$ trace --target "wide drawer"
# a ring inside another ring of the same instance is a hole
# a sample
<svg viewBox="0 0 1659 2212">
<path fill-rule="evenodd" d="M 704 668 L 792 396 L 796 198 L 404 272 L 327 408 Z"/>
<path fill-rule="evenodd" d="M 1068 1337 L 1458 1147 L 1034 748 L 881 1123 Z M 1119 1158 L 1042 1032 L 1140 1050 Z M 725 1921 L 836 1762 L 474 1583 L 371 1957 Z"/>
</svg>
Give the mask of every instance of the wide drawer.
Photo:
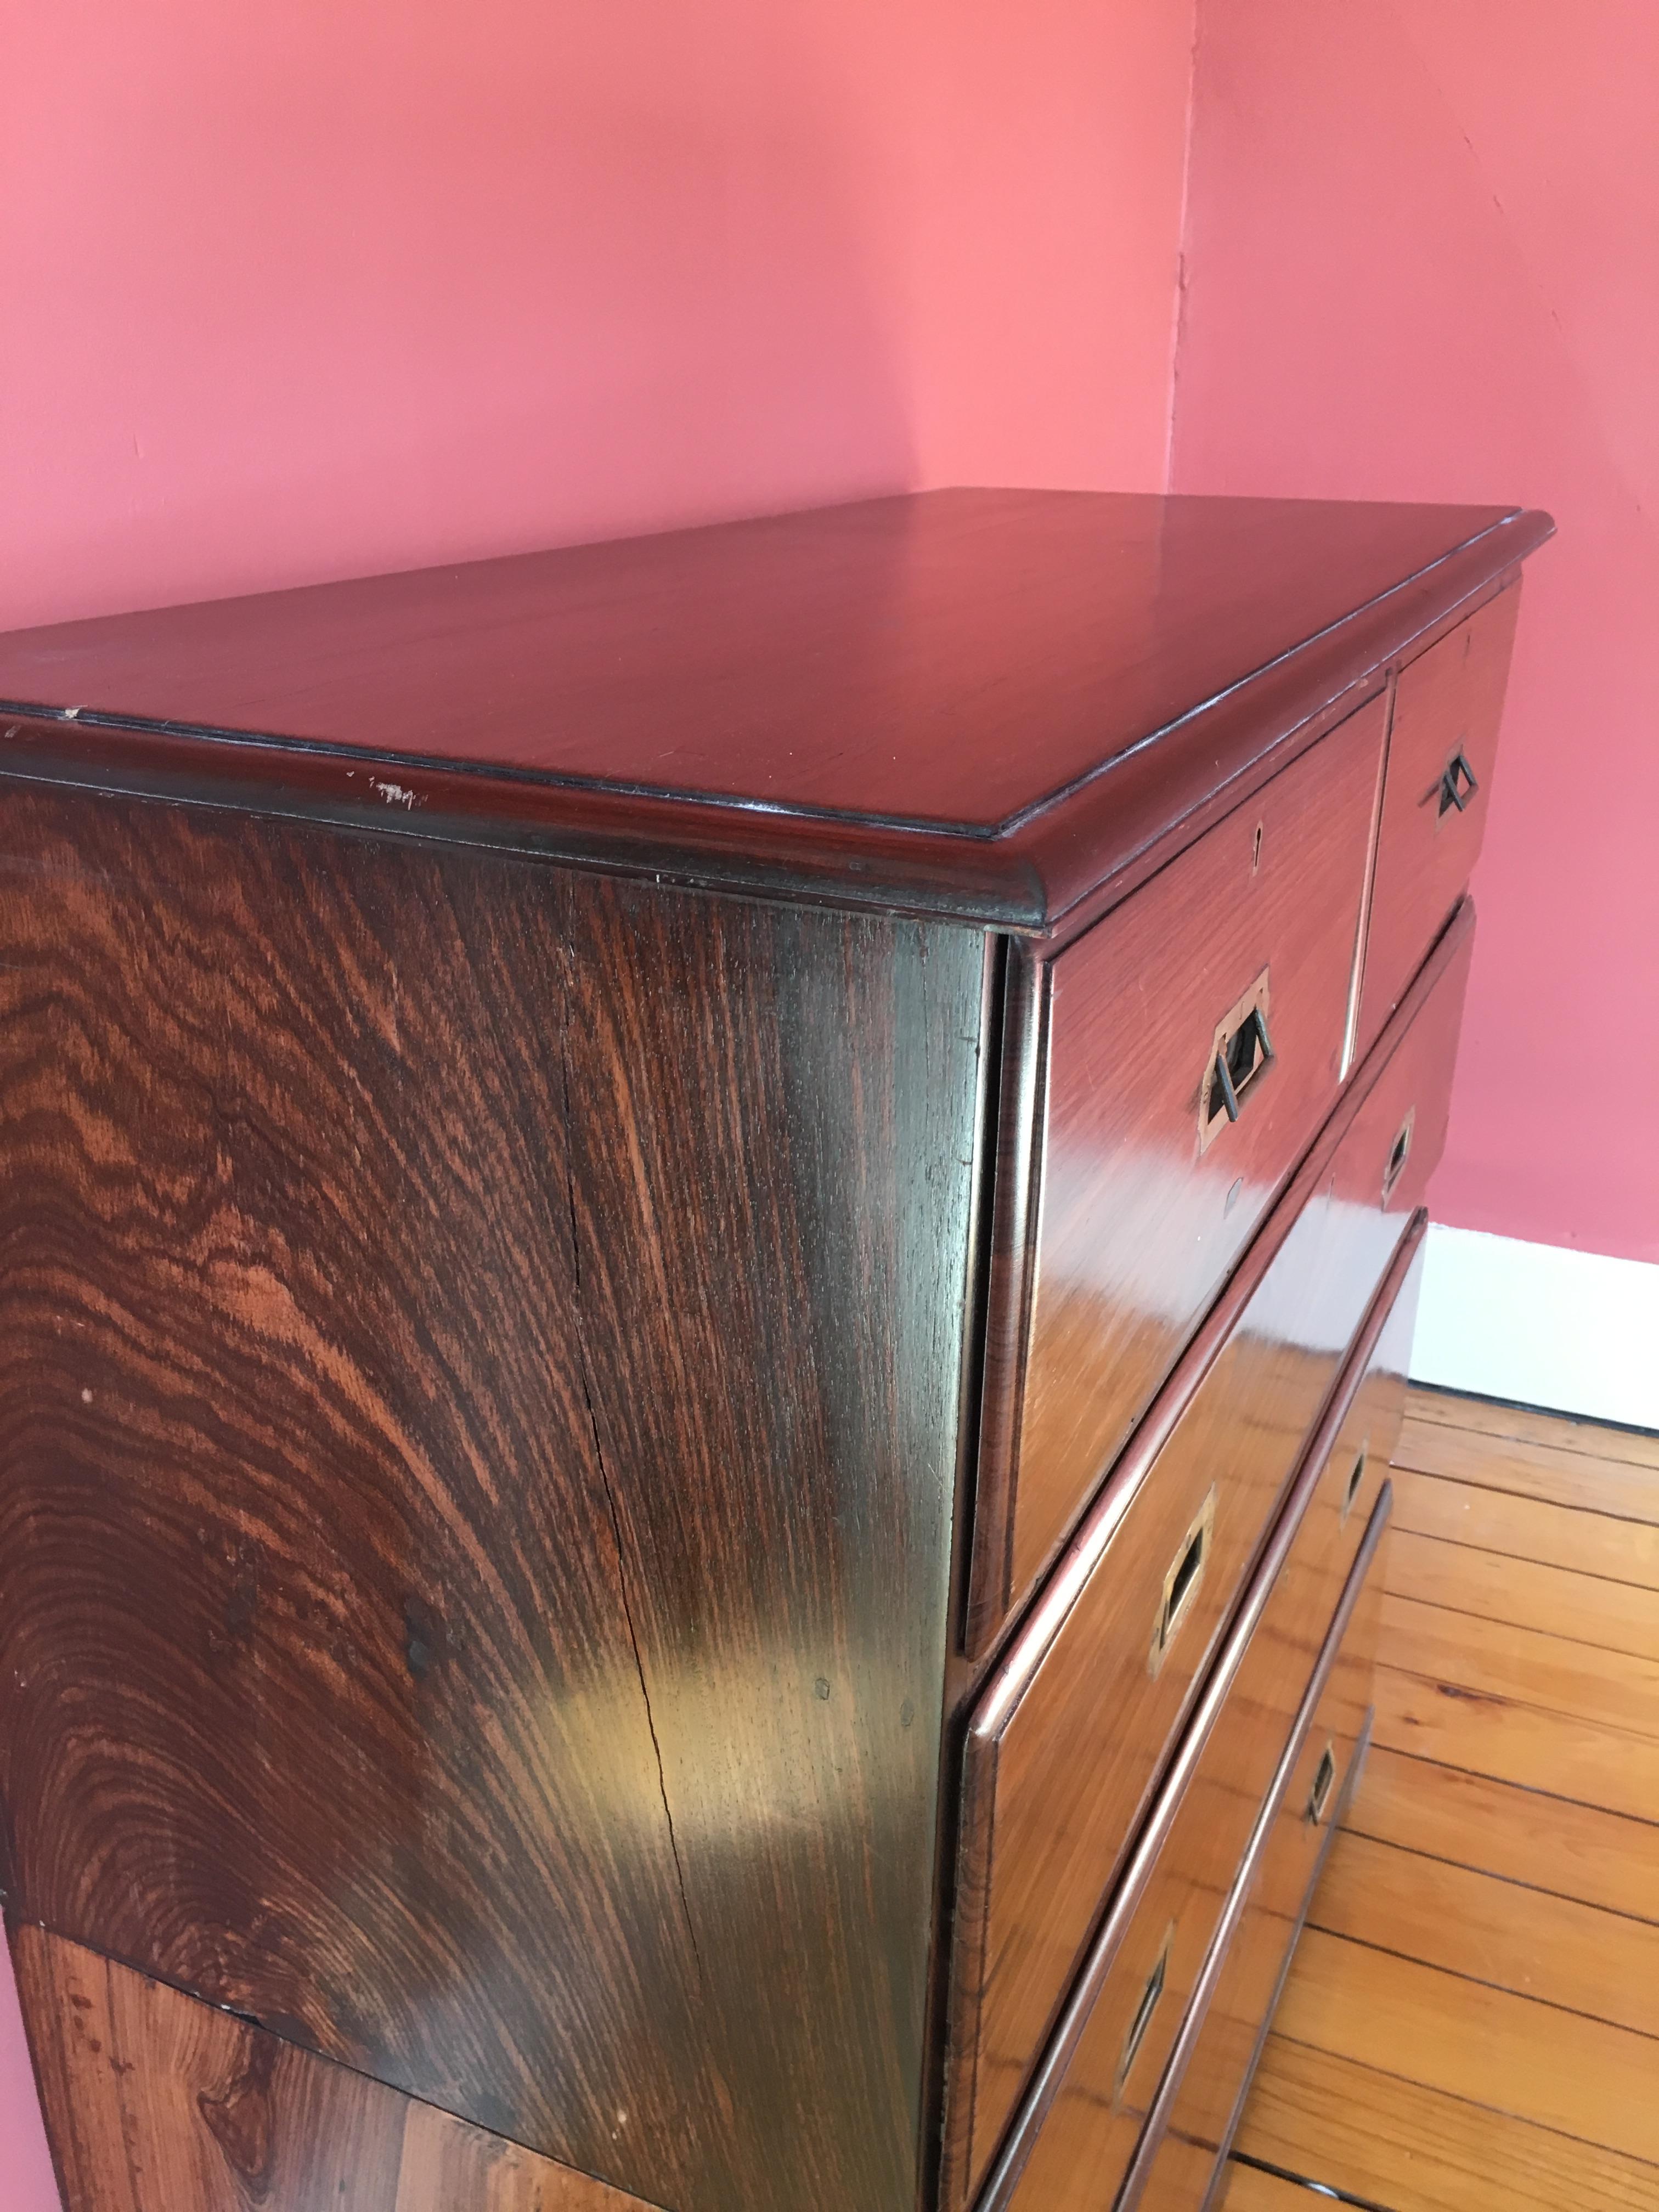
<svg viewBox="0 0 1659 2212">
<path fill-rule="evenodd" d="M 1218 2198 L 1226 2180 L 1222 2166 L 1324 1860 L 1357 1785 L 1369 1737 L 1375 1658 L 1384 1575 L 1380 1565 L 1369 1574 L 1320 1698 L 1237 1884 L 1114 2212 L 1199 2212 Z"/>
<path fill-rule="evenodd" d="M 1467 965 L 1468 916 L 1442 945 L 1344 1104 L 1341 1127 L 1322 1135 L 1079 1532 L 1074 1545 L 983 1693 L 965 1737 L 952 1970 L 946 2160 L 952 2202 L 981 2176 L 1018 2098 L 1154 1781 L 1352 1337 L 1438 1155 Z"/>
<path fill-rule="evenodd" d="M 987 1466 L 976 1525 L 969 1646 L 984 1649 L 1014 1599 L 1028 1589 L 1152 1398 L 1333 1101 L 1340 1083 L 1386 711 L 1380 696 L 1309 751 L 1055 959 L 1049 972 L 1039 1148 L 1040 1215 L 1025 1309 L 1024 1379 L 1000 1468 Z"/>
<path fill-rule="evenodd" d="M 1504 591 L 1400 672 L 1395 691 L 1358 1014 L 1357 1048 L 1363 1053 L 1399 1001 L 1429 945 L 1470 880 L 1484 830 L 1519 602 L 1518 583 Z"/>
<path fill-rule="evenodd" d="M 1162 2079 L 1240 1875 L 1279 1798 L 1285 1765 L 1300 1757 L 1298 1725 L 1316 1706 L 1322 1668 L 1330 1664 L 1389 1516 L 1391 1492 L 1384 1482 L 1357 1542 L 1316 1563 L 1305 1556 L 1315 1523 L 1294 1527 L 1294 1507 L 1316 1486 L 1340 1492 L 1346 1482 L 1348 1455 L 1340 1444 L 1310 1462 L 1261 1580 L 1280 1569 L 1245 1608 L 1089 1956 L 1033 2093 L 987 2186 L 981 2212 L 1093 2212 L 1113 2201 L 1139 2147 Z M 1329 1777 L 1310 1777 L 1322 1816 L 1334 1784 L 1334 1749 Z"/>
</svg>

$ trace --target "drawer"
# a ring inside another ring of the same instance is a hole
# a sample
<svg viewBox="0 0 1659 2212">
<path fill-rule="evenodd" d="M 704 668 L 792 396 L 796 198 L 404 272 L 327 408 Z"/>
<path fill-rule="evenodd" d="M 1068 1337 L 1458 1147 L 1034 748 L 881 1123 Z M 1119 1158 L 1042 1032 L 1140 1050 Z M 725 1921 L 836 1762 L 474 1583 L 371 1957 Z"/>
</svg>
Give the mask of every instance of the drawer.
<svg viewBox="0 0 1659 2212">
<path fill-rule="evenodd" d="M 946 2168 L 960 2196 L 983 2170 L 1021 2092 L 1161 1765 L 1351 1342 L 1433 1166 L 1441 1139 L 1473 920 L 1465 908 L 1266 1225 L 984 1692 L 965 1733 L 952 1966 Z"/>
<path fill-rule="evenodd" d="M 1310 1492 L 1340 1492 L 1346 1486 L 1347 1455 L 1338 1447 L 1311 1460 L 1176 1763 L 1067 2005 L 1036 2088 L 988 2183 L 980 2212 L 1092 2212 L 1112 2202 L 1136 2154 L 1169 2062 L 1236 1889 L 1281 1800 L 1286 1770 L 1304 1765 L 1301 1725 L 1316 1710 L 1389 1520 L 1392 1492 L 1382 1482 L 1362 1531 L 1339 1553 L 1309 1542 L 1317 1526 Z M 1334 1735 L 1331 1769 L 1306 1776 L 1322 1816 L 1334 1802 L 1337 1755 Z M 1298 1528 L 1295 1509 L 1310 1506 Z"/>
<path fill-rule="evenodd" d="M 1471 876 L 1483 834 L 1519 600 L 1519 584 L 1510 586 L 1400 672 L 1395 686 L 1358 1005 L 1356 1045 L 1362 1053 L 1379 1032 Z"/>
<path fill-rule="evenodd" d="M 1224 1277 L 1328 1111 L 1340 1082 L 1386 713 L 1380 696 L 1314 747 L 1055 959 L 1048 973 L 1036 1170 L 1041 1184 L 1025 1320 L 1023 1383 L 1000 1468 L 988 1461 L 977 1512 L 969 1645 L 985 1649 L 1014 1599 L 1029 1589 L 1171 1367 Z M 1214 1064 L 1229 1054 L 1236 1121 Z"/>
<path fill-rule="evenodd" d="M 1218 2166 L 1231 2145 L 1255 2068 L 1320 1872 L 1357 1784 L 1369 1737 L 1375 1656 L 1385 1573 L 1380 1562 L 1369 1575 L 1308 1727 L 1287 1765 L 1287 1777 L 1237 1881 L 1125 2182 L 1115 2212 L 1199 2212 L 1225 2184 Z"/>
</svg>

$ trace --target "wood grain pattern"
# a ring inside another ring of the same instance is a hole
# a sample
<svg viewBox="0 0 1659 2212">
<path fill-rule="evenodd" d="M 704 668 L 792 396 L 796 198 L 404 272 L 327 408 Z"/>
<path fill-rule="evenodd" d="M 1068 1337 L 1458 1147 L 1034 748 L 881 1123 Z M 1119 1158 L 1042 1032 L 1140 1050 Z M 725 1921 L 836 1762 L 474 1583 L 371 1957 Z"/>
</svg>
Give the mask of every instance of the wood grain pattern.
<svg viewBox="0 0 1659 2212">
<path fill-rule="evenodd" d="M 1415 1534 L 1520 1561 L 1534 1561 L 1603 1581 L 1625 1583 L 1650 1593 L 1659 1591 L 1659 1526 L 1616 1518 L 1581 1507 L 1561 1506 L 1442 1477 L 1424 1475 L 1395 1467 L 1401 1526 Z"/>
<path fill-rule="evenodd" d="M 1408 1418 L 1395 1455 L 1399 1464 L 1422 1473 L 1468 1482 L 1559 1506 L 1572 1507 L 1659 1528 L 1659 1488 L 1651 1469 L 1637 1461 L 1606 1459 L 1558 1445 L 1519 1440 L 1487 1443 L 1462 1430 Z"/>
<path fill-rule="evenodd" d="M 1384 711 L 1380 701 L 1354 717 L 1054 962 L 1050 983 L 1041 1221 L 1032 1278 L 1022 1424 L 1005 1480 L 1012 1492 L 1005 1557 L 976 1545 L 973 1621 L 980 1649 L 1054 1550 L 1171 1366 L 1229 1268 L 1288 1176 L 1336 1094 Z M 1245 1095 L 1239 1116 L 1200 1153 L 1200 1102 L 1218 1022 L 1265 971 L 1270 979 L 1269 1026 L 1277 1058 Z"/>
<path fill-rule="evenodd" d="M 1222 1347 L 1199 1346 L 1167 1386 L 1176 1412 L 1148 1426 L 1167 1438 L 1148 1461 L 1121 1470 L 1079 1533 L 1076 1596 L 1055 1624 L 1034 1617 L 987 1684 L 966 1740 L 959 1832 L 946 2144 L 947 2179 L 959 2191 L 981 2174 L 1014 2106 L 1149 1792 L 1165 1745 L 1180 1724 L 1226 1616 L 1358 1324 L 1438 1156 L 1471 939 L 1467 921 L 1440 951 L 1437 969 L 1353 1081 L 1349 1121 L 1330 1154 L 1310 1161 L 1280 1204 L 1293 1224 L 1278 1243 L 1270 1221 L 1246 1266 L 1271 1252 Z M 1218 1498 L 1209 1564 L 1178 1637 L 1155 1675 L 1146 1664 L 1164 1578 L 1213 1486 Z M 1407 1115 L 1416 1132 L 1407 1167 L 1384 1198 L 1384 1169 Z M 1396 1383 L 1376 1425 L 1384 1459 L 1400 1406 Z"/>
<path fill-rule="evenodd" d="M 1326 1932 L 1659 2038 L 1659 1926 L 1528 1887 L 1518 1896 L 1516 1883 L 1353 1834 L 1341 1838 L 1322 1881 L 1310 1923 Z"/>
<path fill-rule="evenodd" d="M 573 913 L 568 968 L 574 1215 L 582 1283 L 581 1340 L 599 1449 L 613 1496 L 641 1668 L 651 1703 L 701 1978 L 702 2028 L 744 2106 L 744 2206 L 908 2208 L 916 2191 L 969 1209 L 983 949 L 975 936 L 661 895 L 617 881 L 590 888 Z"/>
<path fill-rule="evenodd" d="M 1544 1564 L 1503 1557 L 1457 1543 L 1413 1534 L 1403 1537 L 1396 1545 L 1391 1585 L 1401 1598 L 1528 1628 L 1659 1662 L 1659 1591 Z"/>
<path fill-rule="evenodd" d="M 1216 2164 L 1230 2149 L 1244 2098 L 1318 1879 L 1366 1759 L 1378 1600 L 1387 1563 L 1383 1560 L 1360 1602 L 1253 1869 L 1244 1869 L 1222 1930 L 1220 1954 L 1206 1968 L 1121 2197 L 1120 2212 L 1207 2212 L 1223 2191 Z M 1321 1819 L 1311 1817 L 1317 1778 L 1328 1756 L 1336 1766 Z M 1194 2191 L 1191 2178 L 1202 2168 L 1203 2185 Z"/>
<path fill-rule="evenodd" d="M 1391 1591 L 1385 1601 L 1382 1650 L 1383 1662 L 1485 1696 L 1516 1698 L 1545 1711 L 1595 1718 L 1640 1737 L 1659 1743 L 1659 1663 L 1523 1626 L 1425 1604 Z"/>
<path fill-rule="evenodd" d="M 1352 1831 L 1422 1854 L 1659 1923 L 1659 1890 L 1652 1871 L 1659 1839 L 1646 1826 L 1607 1810 L 1374 1747 L 1367 1769 L 1364 1788 L 1348 1819 Z"/>
<path fill-rule="evenodd" d="M 0 1753 L 15 1909 L 503 2134 L 675 2207 L 909 2205 L 915 2196 L 981 960 L 978 938 L 581 884 L 526 865 L 11 788 L 0 905 L 4 1184 L 0 1221 Z"/>
<path fill-rule="evenodd" d="M 642 2201 L 469 2125 L 31 1925 L 13 1936 L 20 1990 L 30 2013 L 36 2067 L 70 2212 L 313 2212 L 348 2204 L 351 2212 L 648 2212 Z"/>
<path fill-rule="evenodd" d="M 1310 2205 L 1308 2191 L 1298 2184 L 1260 2168 L 1235 2162 L 1231 2166 L 1224 2193 L 1216 2200 L 1215 2212 L 1322 2212 L 1316 2203 Z M 1193 2166 L 1194 2179 L 1205 2162 L 1202 2152 L 1194 2154 Z M 1195 2203 L 1200 2200 L 1196 2194 L 1191 2200 Z M 1206 2167 L 1202 2179 L 1209 2179 Z"/>
<path fill-rule="evenodd" d="M 1113 1940 L 1109 1920 L 1090 1954 L 1088 2011 L 1022 2171 L 1010 2191 L 988 2190 L 987 2206 L 1017 2205 L 1025 2212 L 1086 2212 L 1130 2166 L 1256 1827 L 1291 1750 L 1310 1680 L 1342 1592 L 1352 1553 L 1331 1557 L 1310 1498 L 1291 1550 L 1256 1620 L 1242 1623 L 1218 1666 L 1227 1692 L 1162 1838 L 1157 1863 L 1137 1888 L 1133 1914 Z M 1363 1723 L 1375 1609 L 1360 1595 L 1346 1680 L 1322 1701 L 1327 1735 L 1347 1723 L 1349 1752 Z M 1285 1823 L 1301 1876 L 1290 1917 L 1294 1925 L 1322 1836 L 1303 1819 L 1306 1788 Z M 1128 2040 L 1155 1972 L 1160 1993 L 1126 2071 Z M 1373 1548 L 1388 1515 L 1385 1492 L 1370 1534 Z M 1335 1486 L 1334 1467 L 1316 1468 L 1320 1492 Z M 1312 1764 L 1296 1753 L 1292 1774 L 1310 1780 Z M 1163 1792 L 1148 1831 L 1156 1833 Z"/>
<path fill-rule="evenodd" d="M 1373 878 L 1358 1035 L 1363 1053 L 1401 998 L 1431 939 L 1469 882 L 1484 831 L 1520 598 L 1518 584 L 1507 590 L 1400 672 L 1396 680 L 1388 738 L 1388 763 Z M 1464 808 L 1440 809 L 1440 785 L 1448 763 L 1461 750 L 1479 786 Z"/>
<path fill-rule="evenodd" d="M 702 882 L 962 914 L 1039 929 L 1157 845 L 1190 839 L 1225 786 L 1231 802 L 1382 680 L 1382 665 L 1515 568 L 1553 528 L 1547 517 L 1505 510 L 1032 492 L 946 491 L 18 634 L 0 642 L 0 701 L 81 712 L 70 724 L 21 720 L 8 750 L 33 773 L 310 811 L 332 822 L 535 848 Z"/>
<path fill-rule="evenodd" d="M 1310 1777 L 1306 1749 L 1316 1725 L 1333 1737 L 1350 1733 L 1349 1761 L 1364 1725 L 1364 1686 L 1375 1639 L 1379 1559 L 1389 1519 L 1389 1494 L 1384 1486 L 1333 1613 L 1318 1613 L 1315 1666 L 1285 1666 L 1285 1618 L 1304 1590 L 1281 1577 L 1267 1598 L 1267 1610 L 1279 1614 L 1267 1653 L 1259 1651 L 1260 1632 L 1243 1612 L 1229 1647 L 1243 1638 L 1243 1663 L 1231 1686 L 1249 1708 L 1271 1677 L 1279 1677 L 1272 1699 L 1282 1711 L 1267 1724 L 1266 1707 L 1238 1735 L 1270 1735 L 1277 1747 L 1267 1787 L 1245 1786 L 1243 1753 L 1215 1736 L 1202 1747 L 1201 1763 L 1232 1767 L 1234 1806 L 1217 1802 L 1209 1816 L 1239 1838 L 1218 1889 L 1217 1909 L 1206 1912 L 1206 1954 L 1199 1978 L 1180 1991 L 1179 2017 L 1169 2023 L 1139 2094 L 1132 2087 L 1141 2058 L 1119 2084 L 1121 2060 L 1101 2030 L 1118 2028 L 1095 2003 L 1064 2060 L 1064 2074 L 1014 2197 L 1029 2212 L 1062 2203 L 1078 2212 L 1099 2203 L 1099 2185 L 1127 2172 L 1115 2202 L 1127 2212 L 1138 2204 L 1194 2058 L 1191 2045 L 1206 2022 L 1216 1973 L 1230 1956 L 1243 1907 L 1268 1859 L 1281 1856 L 1283 1822 L 1301 1830 L 1301 1814 L 1286 1804 L 1291 1790 L 1304 1790 Z M 1296 1834 L 1289 1855 L 1302 1864 L 1303 1897 L 1322 1845 Z M 1068 2016 L 1085 2010 L 1106 1934 L 1102 1932 L 1084 1988 L 1068 2007 Z M 1294 1705 L 1286 1729 L 1281 1724 L 1285 1692 Z M 988 2203 L 1003 2203 L 994 2188 L 987 2192 Z"/>
<path fill-rule="evenodd" d="M 1649 1741 L 1608 1716 L 1628 1716 L 1626 1680 L 1568 1665 L 1550 1679 L 1539 1673 L 1540 1653 L 1577 1655 L 1585 1648 L 1526 1630 L 1533 1563 L 1442 1542 L 1441 1548 L 1480 1564 L 1507 1638 L 1484 1622 L 1421 1604 L 1396 1604 L 1392 1666 L 1378 1673 L 1379 1729 L 1432 1759 L 1378 1746 L 1314 1913 L 1328 1932 L 1297 1955 L 1287 2021 L 1325 2020 L 1304 2046 L 1274 2037 L 1240 2140 L 1244 2149 L 1310 2181 L 1401 2212 L 1659 2205 L 1659 2165 L 1649 2144 L 1607 2130 L 1632 2097 L 1650 2117 L 1659 2046 L 1653 1995 L 1659 1913 L 1659 1811 Z M 1415 1422 L 1435 1421 L 1467 1444 L 1486 1442 L 1496 1465 L 1517 1444 L 1596 1462 L 1577 1424 L 1411 1393 Z M 1522 1528 L 1603 1526 L 1614 1539 L 1642 1533 L 1634 1524 L 1479 1487 L 1480 1466 L 1468 1486 L 1420 1476 L 1401 1491 L 1468 1497 L 1520 1515 Z M 1466 1657 L 1451 1651 L 1444 1683 L 1411 1674 L 1414 1624 L 1476 1646 Z M 1615 1471 L 1650 1441 L 1610 1431 Z M 1379 1997 L 1356 1953 L 1381 1960 L 1393 1995 Z M 1494 2027 L 1479 2009 L 1488 1999 L 1499 2008 Z M 1497 1577 L 1520 1569 L 1512 1595 Z"/>
<path fill-rule="evenodd" d="M 1378 1667 L 1376 1740 L 1381 1746 L 1530 1790 L 1557 1794 L 1644 1822 L 1659 1824 L 1659 1761 L 1651 1739 L 1579 1714 L 1540 1709 L 1516 1698 L 1481 1692 L 1381 1663 Z"/>
<path fill-rule="evenodd" d="M 1276 2019 L 1276 2033 L 1300 2043 L 1659 2166 L 1659 2103 L 1652 2095 L 1656 2049 L 1650 2037 L 1310 1929 Z"/>
<path fill-rule="evenodd" d="M 1563 2207 L 1595 2208 L 1595 2212 L 1651 2212 L 1659 2200 L 1659 2169 L 1601 2146 L 1579 2140 L 1334 2055 L 1297 2045 L 1271 2034 L 1240 2138 L 1240 2149 L 1392 2212 L 1563 2212 Z M 1312 2212 L 1321 2200 L 1304 2193 L 1305 2204 L 1285 2212 Z"/>
</svg>

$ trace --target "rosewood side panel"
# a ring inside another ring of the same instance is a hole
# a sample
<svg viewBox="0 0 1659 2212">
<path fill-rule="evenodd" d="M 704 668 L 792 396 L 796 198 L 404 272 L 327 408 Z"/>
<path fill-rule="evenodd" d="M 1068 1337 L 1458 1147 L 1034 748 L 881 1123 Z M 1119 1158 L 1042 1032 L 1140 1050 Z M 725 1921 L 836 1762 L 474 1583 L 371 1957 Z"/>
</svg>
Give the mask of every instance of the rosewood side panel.
<svg viewBox="0 0 1659 2212">
<path fill-rule="evenodd" d="M 5 792 L 0 929 L 0 1768 L 12 1909 L 550 2157 L 672 2207 L 910 2205 L 915 2195 L 982 954 L 977 934 L 762 908 L 211 815 L 14 788 Z"/>
</svg>

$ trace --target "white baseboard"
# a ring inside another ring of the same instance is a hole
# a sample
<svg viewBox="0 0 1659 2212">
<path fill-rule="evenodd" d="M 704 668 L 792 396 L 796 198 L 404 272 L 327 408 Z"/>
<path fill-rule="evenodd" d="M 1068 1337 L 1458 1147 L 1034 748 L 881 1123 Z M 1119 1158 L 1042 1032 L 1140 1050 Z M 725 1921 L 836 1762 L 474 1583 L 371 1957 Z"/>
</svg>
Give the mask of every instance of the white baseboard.
<svg viewBox="0 0 1659 2212">
<path fill-rule="evenodd" d="M 1632 1426 L 1659 1430 L 1659 1266 L 1437 1225 L 1429 1229 L 1424 1282 L 1411 1364 L 1413 1381 Z"/>
</svg>

